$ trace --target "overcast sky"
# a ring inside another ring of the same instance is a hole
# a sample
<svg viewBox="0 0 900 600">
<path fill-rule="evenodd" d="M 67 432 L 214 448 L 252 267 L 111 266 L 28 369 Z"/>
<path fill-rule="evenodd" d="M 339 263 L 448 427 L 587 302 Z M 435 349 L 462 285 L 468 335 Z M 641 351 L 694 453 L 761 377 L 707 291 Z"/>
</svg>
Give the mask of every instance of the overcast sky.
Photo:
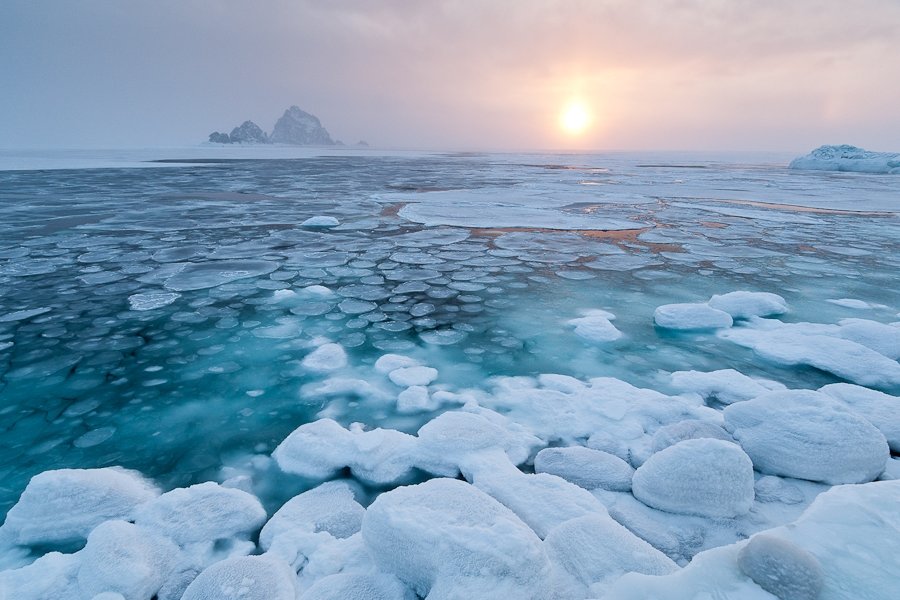
<svg viewBox="0 0 900 600">
<path fill-rule="evenodd" d="M 94 147 L 186 145 L 202 142 L 212 130 L 228 130 L 249 118 L 268 131 L 291 103 L 319 116 L 333 136 L 351 144 L 362 138 L 379 147 L 442 149 L 660 149 L 805 151 L 822 143 L 851 143 L 877 150 L 900 151 L 900 0 L 432 0 L 343 1 L 261 0 L 0 0 L 0 147 Z M 580 136 L 565 135 L 557 123 L 561 108 L 578 97 L 594 114 L 591 128 Z"/>
</svg>

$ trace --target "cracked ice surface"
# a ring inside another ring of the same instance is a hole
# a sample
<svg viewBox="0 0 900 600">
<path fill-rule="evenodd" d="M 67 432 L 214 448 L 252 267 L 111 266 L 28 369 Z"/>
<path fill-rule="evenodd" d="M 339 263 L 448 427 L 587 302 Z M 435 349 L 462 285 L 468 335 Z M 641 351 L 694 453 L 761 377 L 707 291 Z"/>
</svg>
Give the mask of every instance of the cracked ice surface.
<svg viewBox="0 0 900 600">
<path fill-rule="evenodd" d="M 362 155 L 351 152 L 329 156 L 282 157 L 184 166 L 0 173 L 0 508 L 0 597 L 33 598 L 379 597 L 563 598 L 692 597 L 699 593 L 767 598 L 766 588 L 808 591 L 820 585 L 822 597 L 877 597 L 878 585 L 897 578 L 900 524 L 896 509 L 900 402 L 900 319 L 897 197 L 884 178 L 792 171 L 765 161 L 751 164 L 668 156 Z M 774 555 L 799 567 L 770 571 Z M 840 554 L 855 543 L 853 561 Z"/>
</svg>

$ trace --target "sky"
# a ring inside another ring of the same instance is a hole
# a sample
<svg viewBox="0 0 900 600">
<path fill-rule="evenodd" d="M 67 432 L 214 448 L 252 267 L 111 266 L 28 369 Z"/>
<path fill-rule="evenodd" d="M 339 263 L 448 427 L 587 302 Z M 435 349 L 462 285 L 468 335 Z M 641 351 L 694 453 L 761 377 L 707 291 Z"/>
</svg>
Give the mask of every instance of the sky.
<svg viewBox="0 0 900 600">
<path fill-rule="evenodd" d="M 214 130 L 227 131 L 249 118 L 268 132 L 286 108 L 295 104 L 319 117 L 332 136 L 350 144 L 362 139 L 381 148 L 472 150 L 761 150 L 803 152 L 822 144 L 850 143 L 874 150 L 900 151 L 900 0 L 319 0 L 1 0 L 0 5 L 0 148 L 75 148 L 173 146 L 200 144 Z M 584 131 L 573 133 L 560 125 L 560 113 L 577 102 L 590 119 Z"/>
</svg>

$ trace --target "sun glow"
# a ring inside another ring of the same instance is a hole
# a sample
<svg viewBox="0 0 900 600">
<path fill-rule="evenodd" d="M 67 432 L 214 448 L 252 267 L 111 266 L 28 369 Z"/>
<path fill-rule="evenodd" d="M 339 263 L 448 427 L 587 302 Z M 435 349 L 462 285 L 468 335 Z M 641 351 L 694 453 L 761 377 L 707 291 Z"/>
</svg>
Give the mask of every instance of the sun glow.
<svg viewBox="0 0 900 600">
<path fill-rule="evenodd" d="M 560 114 L 559 121 L 560 125 L 565 132 L 571 135 L 578 135 L 584 133 L 591 124 L 592 118 L 588 108 L 582 101 L 570 101 L 563 109 Z"/>
</svg>

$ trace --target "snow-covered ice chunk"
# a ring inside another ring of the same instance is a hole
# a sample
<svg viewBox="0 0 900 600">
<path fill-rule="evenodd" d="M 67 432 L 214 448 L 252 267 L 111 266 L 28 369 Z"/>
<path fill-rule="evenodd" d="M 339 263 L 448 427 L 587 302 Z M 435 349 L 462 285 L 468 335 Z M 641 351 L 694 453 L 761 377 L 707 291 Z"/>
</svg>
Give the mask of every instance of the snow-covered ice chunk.
<svg viewBox="0 0 900 600">
<path fill-rule="evenodd" d="M 92 529 L 102 522 L 113 519 L 132 519 L 139 506 L 156 498 L 160 492 L 155 485 L 136 472 L 116 467 L 97 469 L 67 469 L 46 471 L 33 477 L 17 502 L 9 511 L 1 530 L 17 545 L 44 545 L 67 544 L 85 540 Z"/>
<path fill-rule="evenodd" d="M 129 296 L 128 299 L 131 310 L 140 311 L 148 311 L 163 307 L 171 304 L 181 297 L 181 294 L 174 292 L 150 292 L 146 293 L 140 293 Z"/>
<path fill-rule="evenodd" d="M 710 422 L 694 419 L 688 419 L 660 427 L 653 435 L 652 446 L 653 452 L 658 452 L 675 444 L 690 439 L 717 439 L 732 442 L 734 441 L 730 434 L 718 425 Z"/>
<path fill-rule="evenodd" d="M 334 478 L 344 467 L 349 467 L 354 476 L 368 483 L 379 485 L 397 483 L 408 477 L 412 469 L 417 441 L 415 437 L 398 431 L 378 428 L 370 431 L 347 430 L 331 419 L 320 419 L 303 425 L 290 434 L 272 453 L 277 464 L 283 471 L 312 479 L 324 480 Z"/>
<path fill-rule="evenodd" d="M 633 534 L 607 515 L 592 514 L 567 521 L 552 530 L 545 539 L 545 546 L 551 564 L 562 569 L 582 587 L 587 588 L 598 582 L 611 581 L 629 571 L 654 575 L 665 575 L 678 570 L 677 565 L 664 554 Z M 586 589 L 572 590 L 579 593 L 576 597 L 585 597 Z"/>
<path fill-rule="evenodd" d="M 336 217 L 320 215 L 318 216 L 314 216 L 307 219 L 301 223 L 301 227 L 316 228 L 330 228 L 338 226 L 340 223 Z"/>
<path fill-rule="evenodd" d="M 864 418 L 846 408 L 825 394 L 806 390 L 789 390 L 768 393 L 751 400 L 731 405 L 724 410 L 725 425 L 752 460 L 754 468 L 763 473 L 793 477 L 832 484 L 868 482 L 874 480 L 884 470 L 889 454 L 888 446 L 883 434 Z"/>
<path fill-rule="evenodd" d="M 764 359 L 790 366 L 804 364 L 832 373 L 842 378 L 862 385 L 876 387 L 890 387 L 900 385 L 900 364 L 893 360 L 857 342 L 819 333 L 805 333 L 793 327 L 777 326 L 773 329 L 737 328 L 718 333 L 722 338 L 752 349 Z"/>
<path fill-rule="evenodd" d="M 804 495 L 801 489 L 797 485 L 777 476 L 767 475 L 761 477 L 756 481 L 755 486 L 756 500 L 760 502 L 769 503 L 775 502 L 785 504 L 798 504 L 804 501 Z"/>
<path fill-rule="evenodd" d="M 437 478 L 418 485 L 403 487 L 382 494 L 370 505 L 363 520 L 362 532 L 363 538 L 375 561 L 382 570 L 394 574 L 420 596 L 435 600 L 462 598 L 473 600 L 492 600 L 498 598 L 509 598 L 541 600 L 549 596 L 550 566 L 540 540 L 515 514 L 492 498 L 471 485 L 458 480 Z"/>
<path fill-rule="evenodd" d="M 726 312 L 711 307 L 705 303 L 685 303 L 664 305 L 657 308 L 654 313 L 654 321 L 657 326 L 669 329 L 684 330 L 719 329 L 731 327 L 733 323 L 732 317 Z"/>
<path fill-rule="evenodd" d="M 410 366 L 398 368 L 389 373 L 389 377 L 394 384 L 404 387 L 417 386 L 426 386 L 433 382 L 438 376 L 438 371 L 434 368 L 422 366 Z"/>
<path fill-rule="evenodd" d="M 176 488 L 139 507 L 134 520 L 136 524 L 166 536 L 183 547 L 193 544 L 212 544 L 219 540 L 247 539 L 259 529 L 265 521 L 266 513 L 257 498 L 242 490 L 227 488 L 212 482 L 207 482 L 184 488 Z"/>
<path fill-rule="evenodd" d="M 749 377 L 733 369 L 723 369 L 709 372 L 691 371 L 679 371 L 671 373 L 671 383 L 678 390 L 684 392 L 694 392 L 699 394 L 707 400 L 712 400 L 724 404 L 731 404 L 738 401 L 748 400 L 767 392 L 786 388 L 783 384 L 771 380 Z"/>
<path fill-rule="evenodd" d="M 824 582 L 824 575 L 820 564 L 814 555 L 793 543 L 775 536 L 762 533 L 751 538 L 738 554 L 737 563 L 741 571 L 768 592 L 782 600 L 815 600 L 819 598 Z"/>
<path fill-rule="evenodd" d="M 220 561 L 207 568 L 187 587 L 181 600 L 296 600 L 295 572 L 281 559 L 269 555 L 234 557 Z"/>
<path fill-rule="evenodd" d="M 753 465 L 749 457 L 736 444 L 714 439 L 694 439 L 680 442 L 653 455 L 635 471 L 632 483 L 634 497 L 649 506 L 669 512 L 717 518 L 738 516 L 748 512 L 754 500 L 754 488 Z"/>
<path fill-rule="evenodd" d="M 79 588 L 84 596 L 90 598 L 105 592 L 119 593 L 127 599 L 150 598 L 156 595 L 173 571 L 179 558 L 179 549 L 171 541 L 152 530 L 123 521 L 106 521 L 94 529 L 88 537 L 86 546 L 79 554 L 81 562 L 77 577 Z"/>
<path fill-rule="evenodd" d="M 269 550 L 274 539 L 281 533 L 299 530 L 312 533 L 325 532 L 336 538 L 346 538 L 359 531 L 365 509 L 356 501 L 352 487 L 345 481 L 339 480 L 326 483 L 292 498 L 275 513 L 262 529 L 259 540 L 263 550 Z"/>
<path fill-rule="evenodd" d="M 325 372 L 337 370 L 346 367 L 348 362 L 347 353 L 341 345 L 336 343 L 324 343 L 305 357 L 301 362 L 302 366 L 310 371 L 319 372 Z"/>
<path fill-rule="evenodd" d="M 591 342 L 600 343 L 615 341 L 623 336 L 622 332 L 617 329 L 611 322 L 616 317 L 611 313 L 600 310 L 591 310 L 586 313 L 585 316 L 567 321 L 567 324 L 575 327 L 575 334 Z"/>
<path fill-rule="evenodd" d="M 895 396 L 853 384 L 839 383 L 824 386 L 818 390 L 844 404 L 853 411 L 858 413 L 880 430 L 885 437 L 891 450 L 900 453 L 900 397 Z"/>
<path fill-rule="evenodd" d="M 900 359 L 900 326 L 889 325 L 865 319 L 851 318 L 839 321 L 839 334 L 841 338 L 853 341 L 863 345 L 891 359 L 896 360 Z"/>
<path fill-rule="evenodd" d="M 470 471 L 479 463 L 483 454 L 493 454 L 493 450 L 502 450 L 513 464 L 522 464 L 527 460 L 534 448 L 541 445 L 541 441 L 520 426 L 515 425 L 501 415 L 483 408 L 480 413 L 465 411 L 448 411 L 431 420 L 419 429 L 416 463 L 419 468 L 438 475 L 455 476 L 462 471 Z"/>
<path fill-rule="evenodd" d="M 62 554 L 58 552 L 49 552 L 23 568 L 0 571 L 0 598 L 20 600 L 38 600 L 79 599 L 81 595 L 78 590 L 77 575 L 81 562 L 79 554 Z"/>
<path fill-rule="evenodd" d="M 788 311 L 787 303 L 782 297 L 774 293 L 741 291 L 736 291 L 720 295 L 713 295 L 708 303 L 710 307 L 729 313 L 735 319 L 747 319 L 751 317 L 763 317 L 781 315 Z"/>
<path fill-rule="evenodd" d="M 427 387 L 423 386 L 411 386 L 399 393 L 397 399 L 397 411 L 402 414 L 429 411 L 437 409 L 441 404 L 439 400 L 431 395 Z"/>
<path fill-rule="evenodd" d="M 630 491 L 634 469 L 622 459 L 606 452 L 578 446 L 571 447 L 545 448 L 534 457 L 534 468 L 536 473 L 547 473 L 558 476 L 581 487 L 588 489 L 600 488 L 613 491 Z"/>
<path fill-rule="evenodd" d="M 557 476 L 544 473 L 526 474 L 515 468 L 501 453 L 485 457 L 467 477 L 477 487 L 510 509 L 530 527 L 539 537 L 544 538 L 552 529 L 569 520 L 590 514 L 608 515 L 605 506 L 588 491 Z"/>
<path fill-rule="evenodd" d="M 405 367 L 416 366 L 420 364 L 417 360 L 407 356 L 389 353 L 381 356 L 375 362 L 374 367 L 378 372 L 386 374 L 390 373 L 392 371 Z"/>
<path fill-rule="evenodd" d="M 357 574 L 340 573 L 318 579 L 313 585 L 300 596 L 299 600 L 416 600 L 417 596 L 396 578 L 385 573 Z"/>
<path fill-rule="evenodd" d="M 790 169 L 807 170 L 847 171 L 853 172 L 870 173 L 900 174 L 900 154 L 892 153 L 867 151 L 857 146 L 845 145 L 823 145 L 804 156 L 795 159 L 789 164 Z"/>
</svg>

